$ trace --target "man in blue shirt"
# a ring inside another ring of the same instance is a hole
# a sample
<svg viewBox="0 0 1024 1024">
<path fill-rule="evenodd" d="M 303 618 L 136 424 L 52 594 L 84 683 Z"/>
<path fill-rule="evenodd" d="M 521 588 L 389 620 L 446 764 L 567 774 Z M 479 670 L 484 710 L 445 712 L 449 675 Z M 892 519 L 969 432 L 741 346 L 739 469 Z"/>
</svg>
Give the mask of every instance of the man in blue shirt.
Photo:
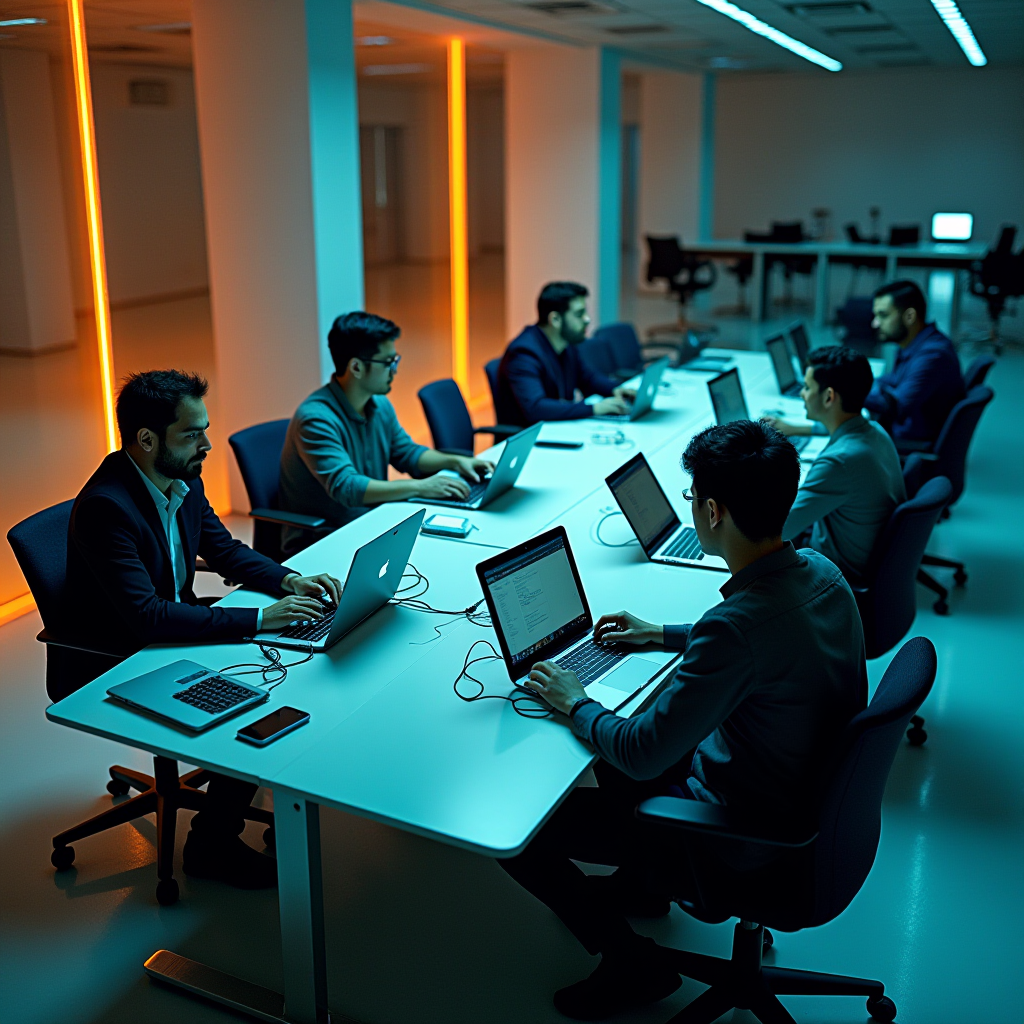
<svg viewBox="0 0 1024 1024">
<path fill-rule="evenodd" d="M 904 280 L 882 286 L 874 295 L 872 324 L 882 342 L 897 342 L 901 348 L 893 370 L 877 379 L 864 404 L 888 430 L 896 442 L 934 443 L 951 410 L 964 396 L 964 385 L 958 357 L 950 340 L 932 323 L 926 323 L 926 300 L 919 287 L 913 282 Z"/>
<path fill-rule="evenodd" d="M 540 421 L 577 419 L 598 415 L 621 415 L 628 411 L 627 401 L 635 396 L 635 391 L 618 386 L 615 381 L 590 367 L 580 356 L 578 347 L 585 339 L 590 320 L 586 307 L 587 287 L 573 282 L 551 282 L 543 288 L 537 302 L 538 322 L 528 326 L 509 344 L 499 366 L 495 413 L 500 423 L 530 426 Z M 582 400 L 589 395 L 604 396 L 603 400 L 591 405 Z"/>
</svg>

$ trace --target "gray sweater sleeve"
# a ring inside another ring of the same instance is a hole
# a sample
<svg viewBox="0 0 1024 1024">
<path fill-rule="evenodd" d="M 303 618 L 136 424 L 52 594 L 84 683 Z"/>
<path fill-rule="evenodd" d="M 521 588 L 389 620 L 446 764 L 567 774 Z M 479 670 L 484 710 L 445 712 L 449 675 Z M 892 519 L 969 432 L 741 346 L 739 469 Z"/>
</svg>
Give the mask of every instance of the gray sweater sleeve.
<svg viewBox="0 0 1024 1024">
<path fill-rule="evenodd" d="M 394 409 L 390 403 L 379 402 L 377 415 L 387 415 L 390 452 L 389 461 L 399 472 L 403 472 L 415 477 L 421 475 L 418 471 L 418 463 L 421 457 L 428 449 L 425 446 L 415 443 L 401 425 Z"/>
<path fill-rule="evenodd" d="M 296 449 L 302 461 L 333 501 L 347 507 L 363 506 L 365 493 L 371 478 L 358 472 L 345 445 L 345 439 L 340 421 L 329 416 L 313 414 L 302 419 L 296 437 Z"/>
<path fill-rule="evenodd" d="M 855 471 L 832 452 L 826 451 L 814 461 L 798 491 L 785 524 L 782 535 L 784 540 L 791 540 L 846 502 L 852 487 L 857 486 Z"/>
</svg>

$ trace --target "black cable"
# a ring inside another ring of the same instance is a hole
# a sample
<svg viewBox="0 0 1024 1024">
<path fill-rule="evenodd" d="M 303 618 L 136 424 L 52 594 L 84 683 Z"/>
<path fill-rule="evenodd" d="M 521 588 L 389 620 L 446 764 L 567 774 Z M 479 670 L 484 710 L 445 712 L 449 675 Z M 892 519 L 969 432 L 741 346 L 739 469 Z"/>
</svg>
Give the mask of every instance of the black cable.
<svg viewBox="0 0 1024 1024">
<path fill-rule="evenodd" d="M 459 699 L 468 703 L 489 699 L 508 701 L 516 713 L 525 718 L 538 719 L 553 717 L 554 712 L 538 694 L 524 686 L 517 684 L 513 684 L 518 696 L 498 694 L 486 694 L 484 683 L 471 674 L 469 670 L 475 664 L 495 660 L 502 660 L 502 656 L 497 652 L 490 640 L 480 639 L 473 643 L 467 651 L 462 669 L 453 683 L 454 692 Z M 467 696 L 459 691 L 459 683 L 465 677 L 479 688 L 476 693 Z M 473 650 L 479 645 L 490 647 L 491 653 L 472 658 Z"/>
<path fill-rule="evenodd" d="M 600 529 L 604 522 L 613 517 L 623 515 L 620 510 L 603 510 L 604 513 L 594 526 L 594 535 L 597 543 L 603 546 L 613 548 L 620 548 L 640 543 L 635 536 L 623 542 L 609 542 L 603 539 L 600 534 Z"/>
<path fill-rule="evenodd" d="M 453 616 L 457 618 L 464 617 L 472 624 L 487 628 L 491 623 L 489 610 L 477 611 L 484 603 L 484 597 L 464 609 L 440 609 L 432 606 L 422 599 L 429 589 L 429 580 L 410 562 L 402 578 L 411 577 L 413 582 L 397 591 L 391 603 L 427 613 Z M 418 593 L 403 597 L 398 596 L 421 585 L 424 587 Z"/>
<path fill-rule="evenodd" d="M 264 685 L 268 693 L 279 685 L 285 680 L 290 669 L 310 661 L 313 657 L 313 648 L 311 643 L 305 657 L 293 662 L 287 663 L 282 662 L 280 649 L 268 646 L 256 639 L 255 643 L 270 664 L 264 665 L 253 663 L 239 663 L 219 669 L 220 673 L 232 672 L 239 676 L 261 673 Z M 233 671 L 241 668 L 245 671 Z"/>
</svg>

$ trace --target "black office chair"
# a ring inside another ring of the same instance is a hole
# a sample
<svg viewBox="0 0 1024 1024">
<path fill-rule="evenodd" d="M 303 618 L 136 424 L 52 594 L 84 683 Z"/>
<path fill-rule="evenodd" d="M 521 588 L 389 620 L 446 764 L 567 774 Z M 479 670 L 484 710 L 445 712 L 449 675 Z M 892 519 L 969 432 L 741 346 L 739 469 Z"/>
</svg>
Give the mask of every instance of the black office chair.
<svg viewBox="0 0 1024 1024">
<path fill-rule="evenodd" d="M 259 424 L 239 431 L 229 437 L 228 441 L 234 453 L 251 506 L 249 516 L 254 519 L 253 549 L 278 562 L 285 561 L 281 545 L 281 526 L 289 526 L 309 531 L 310 544 L 316 539 L 315 531 L 322 530 L 326 524 L 324 518 L 280 510 L 278 506 L 278 493 L 281 455 L 289 423 L 287 418 Z"/>
<path fill-rule="evenodd" d="M 812 256 L 794 255 L 771 255 L 766 258 L 766 274 L 774 264 L 782 265 L 784 280 L 784 288 L 782 304 L 789 306 L 794 304 L 793 285 L 795 276 L 811 277 L 816 264 L 816 258 Z M 769 241 L 785 244 L 801 243 L 807 240 L 801 220 L 791 222 L 772 222 Z"/>
<path fill-rule="evenodd" d="M 434 448 L 450 454 L 474 456 L 474 437 L 478 434 L 491 434 L 496 444 L 519 432 L 521 428 L 516 426 L 500 425 L 474 427 L 460 389 L 453 379 L 444 379 L 427 384 L 417 392 L 430 429 Z"/>
<path fill-rule="evenodd" d="M 936 650 L 926 638 L 908 640 L 888 667 L 867 709 L 852 719 L 838 743 L 815 826 L 801 829 L 747 817 L 726 806 L 673 797 L 657 797 L 641 802 L 636 814 L 651 825 L 786 851 L 785 856 L 767 867 L 746 872 L 732 871 L 719 862 L 712 881 L 704 885 L 696 903 L 688 896 L 676 902 L 699 920 L 720 922 L 736 916 L 731 960 L 678 950 L 667 950 L 680 974 L 711 986 L 674 1017 L 670 1024 L 709 1024 L 734 1007 L 748 1009 L 764 1024 L 794 1023 L 778 995 L 866 995 L 868 1012 L 874 1020 L 892 1022 L 897 1009 L 879 981 L 762 965 L 763 950 L 773 942 L 768 926 L 785 932 L 820 926 L 840 916 L 861 889 L 875 860 L 881 828 L 881 805 L 886 781 L 905 729 L 930 692 L 936 673 Z"/>
<path fill-rule="evenodd" d="M 1004 225 L 997 243 L 981 260 L 974 262 L 971 267 L 970 292 L 985 300 L 991 324 L 989 339 L 996 341 L 997 353 L 1002 351 L 1002 343 L 999 339 L 999 323 L 1008 299 L 1024 296 L 1024 250 L 1014 255 L 1013 249 L 1017 228 L 1011 225 Z"/>
<path fill-rule="evenodd" d="M 626 322 L 618 322 L 601 326 L 581 347 L 581 356 L 587 359 L 592 347 L 601 346 L 601 354 L 597 357 L 602 373 L 620 380 L 627 380 L 643 372 L 647 364 L 667 354 L 678 357 L 678 344 L 666 342 L 640 342 L 633 324 Z"/>
<path fill-rule="evenodd" d="M 46 689 L 53 702 L 62 699 L 122 661 L 122 656 L 67 640 L 64 623 L 63 595 L 66 577 L 68 530 L 73 501 L 69 500 L 28 517 L 8 531 L 7 537 L 36 602 L 44 627 L 36 638 L 47 646 Z M 113 797 L 124 796 L 133 788 L 139 794 L 52 838 L 51 864 L 59 871 L 71 868 L 76 855 L 71 843 L 155 812 L 157 827 L 157 900 L 164 907 L 178 901 L 178 885 L 173 876 L 174 841 L 177 809 L 201 810 L 208 796 L 199 788 L 209 780 L 209 772 L 200 769 L 179 777 L 176 760 L 155 755 L 153 777 L 118 764 L 110 768 L 107 790 Z M 250 806 L 244 817 L 270 826 L 263 835 L 267 844 L 273 844 L 273 812 Z"/>
<path fill-rule="evenodd" d="M 750 307 L 747 294 L 747 287 L 753 274 L 754 264 L 753 256 L 743 256 L 725 265 L 725 270 L 736 279 L 738 294 L 738 300 L 735 306 L 730 309 L 720 309 L 715 311 L 721 314 L 727 313 L 738 316 L 750 315 Z"/>
<path fill-rule="evenodd" d="M 974 359 L 963 373 L 964 387 L 966 393 L 984 384 L 988 374 L 997 361 L 996 357 L 990 354 L 981 354 Z"/>
<path fill-rule="evenodd" d="M 657 325 L 648 329 L 648 338 L 664 333 L 675 333 L 695 328 L 686 317 L 686 307 L 693 295 L 700 291 L 712 288 L 717 279 L 717 271 L 713 262 L 683 249 L 678 236 L 659 236 L 645 235 L 648 252 L 648 261 L 646 269 L 646 279 L 649 283 L 664 280 L 670 293 L 676 296 L 679 306 L 678 321 L 674 324 Z"/>
<path fill-rule="evenodd" d="M 843 332 L 842 343 L 868 355 L 873 355 L 878 345 L 877 334 L 872 327 L 873 315 L 873 300 L 869 297 L 849 297 L 835 313 Z"/>
<path fill-rule="evenodd" d="M 920 225 L 905 225 L 901 226 L 891 226 L 889 231 L 888 246 L 893 247 L 916 246 L 920 244 Z"/>
</svg>

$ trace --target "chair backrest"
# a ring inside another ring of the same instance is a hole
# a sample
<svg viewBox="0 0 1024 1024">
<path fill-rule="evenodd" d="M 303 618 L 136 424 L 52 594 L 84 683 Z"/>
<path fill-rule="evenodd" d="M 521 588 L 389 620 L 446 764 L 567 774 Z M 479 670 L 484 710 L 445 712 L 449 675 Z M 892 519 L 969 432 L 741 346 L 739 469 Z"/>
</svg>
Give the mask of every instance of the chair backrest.
<svg viewBox="0 0 1024 1024">
<path fill-rule="evenodd" d="M 790 222 L 772 222 L 770 235 L 772 241 L 780 243 L 797 243 L 805 240 L 802 221 L 794 221 Z"/>
<path fill-rule="evenodd" d="M 485 362 L 484 369 L 492 398 L 492 403 L 495 409 L 495 414 L 497 417 L 498 383 L 498 373 L 501 361 L 500 357 Z"/>
<path fill-rule="evenodd" d="M 1017 230 L 1017 227 L 1013 225 L 1003 225 L 996 245 L 994 251 L 1001 254 L 1008 254 L 1012 252 Z"/>
<path fill-rule="evenodd" d="M 927 481 L 912 498 L 897 507 L 874 547 L 868 573 L 870 583 L 866 592 L 857 594 L 864 629 L 867 658 L 878 657 L 894 647 L 909 632 L 917 611 L 916 576 L 931 533 L 951 495 L 951 486 L 947 479 L 940 476 Z"/>
<path fill-rule="evenodd" d="M 949 504 L 955 503 L 962 494 L 965 484 L 967 458 L 971 442 L 982 413 L 994 396 L 993 390 L 985 385 L 972 389 L 951 411 L 933 448 L 937 460 L 933 468 L 934 473 L 947 477 L 952 485 L 952 494 Z"/>
<path fill-rule="evenodd" d="M 617 365 L 614 351 L 608 339 L 600 337 L 596 332 L 593 337 L 586 339 L 579 347 L 580 358 L 594 371 L 610 376 L 614 374 Z"/>
<path fill-rule="evenodd" d="M 278 505 L 279 472 L 281 455 L 289 423 L 288 418 L 258 424 L 237 432 L 228 438 L 229 444 L 234 452 L 250 503 L 250 507 L 276 509 Z"/>
<path fill-rule="evenodd" d="M 453 379 L 443 379 L 428 384 L 417 392 L 431 432 L 434 448 L 441 450 L 452 450 L 472 453 L 474 449 L 473 425 L 461 391 Z"/>
<path fill-rule="evenodd" d="M 7 537 L 32 593 L 44 625 L 51 632 L 58 632 L 67 568 L 67 547 L 70 516 L 74 501 L 68 500 L 40 511 L 20 522 L 9 530 Z"/>
<path fill-rule="evenodd" d="M 645 240 L 648 247 L 649 257 L 646 273 L 646 278 L 649 283 L 659 279 L 664 279 L 670 282 L 677 276 L 684 266 L 685 261 L 678 236 L 656 236 L 646 235 Z"/>
<path fill-rule="evenodd" d="M 863 241 L 860 235 L 858 226 L 854 223 L 845 224 L 844 230 L 850 243 L 859 244 Z"/>
<path fill-rule="evenodd" d="M 918 245 L 920 240 L 920 225 L 906 225 L 904 226 L 894 226 L 890 228 L 888 244 L 893 247 L 898 246 Z"/>
<path fill-rule="evenodd" d="M 929 640 L 917 636 L 905 643 L 888 667 L 868 707 L 849 723 L 838 747 L 839 751 L 819 817 L 819 834 L 815 846 L 815 907 L 810 925 L 820 925 L 835 918 L 847 907 L 861 888 L 874 862 L 881 829 L 881 804 L 889 772 L 909 722 L 929 694 L 935 678 L 937 661 L 934 647 Z"/>
<path fill-rule="evenodd" d="M 634 325 L 625 321 L 601 326 L 593 333 L 591 341 L 605 341 L 610 348 L 613 357 L 615 370 L 626 370 L 639 369 L 642 365 L 643 361 L 640 343 Z"/>
<path fill-rule="evenodd" d="M 996 362 L 995 356 L 988 354 L 981 354 L 973 360 L 963 374 L 965 392 L 970 392 L 973 388 L 981 386 L 984 382 L 989 372 Z"/>
</svg>

